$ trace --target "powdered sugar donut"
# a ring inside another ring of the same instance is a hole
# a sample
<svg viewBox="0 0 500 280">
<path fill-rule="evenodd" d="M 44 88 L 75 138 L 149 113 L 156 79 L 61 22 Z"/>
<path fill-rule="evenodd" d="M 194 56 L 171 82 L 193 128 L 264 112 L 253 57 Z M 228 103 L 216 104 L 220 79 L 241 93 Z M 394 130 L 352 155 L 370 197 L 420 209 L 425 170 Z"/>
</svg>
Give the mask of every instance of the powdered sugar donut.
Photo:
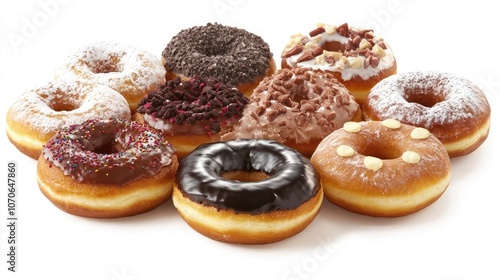
<svg viewBox="0 0 500 280">
<path fill-rule="evenodd" d="M 115 118 L 130 119 L 131 115 L 128 104 L 124 97 L 114 90 L 106 86 L 84 81 L 71 81 L 57 80 L 38 88 L 28 91 L 21 95 L 19 99 L 14 102 L 9 109 L 6 116 L 6 130 L 8 138 L 21 152 L 37 160 L 41 152 L 42 147 L 61 127 L 79 123 L 89 119 L 98 119 Z"/>
<path fill-rule="evenodd" d="M 431 71 L 417 71 L 398 74 L 385 79 L 375 86 L 371 91 L 362 106 L 365 119 L 370 120 L 382 120 L 390 118 L 397 119 L 403 123 L 426 128 L 432 133 L 443 143 L 451 157 L 465 155 L 477 149 L 485 140 L 489 133 L 491 108 L 485 95 L 478 86 L 466 79 L 450 73 Z"/>
<path fill-rule="evenodd" d="M 151 53 L 136 46 L 126 45 L 114 42 L 104 41 L 87 45 L 83 47 L 67 57 L 61 66 L 56 70 L 56 78 L 63 79 L 84 79 L 109 86 L 123 95 L 129 104 L 131 112 L 134 112 L 140 100 L 148 93 L 156 88 L 160 84 L 164 83 L 166 71 L 158 58 Z"/>
</svg>

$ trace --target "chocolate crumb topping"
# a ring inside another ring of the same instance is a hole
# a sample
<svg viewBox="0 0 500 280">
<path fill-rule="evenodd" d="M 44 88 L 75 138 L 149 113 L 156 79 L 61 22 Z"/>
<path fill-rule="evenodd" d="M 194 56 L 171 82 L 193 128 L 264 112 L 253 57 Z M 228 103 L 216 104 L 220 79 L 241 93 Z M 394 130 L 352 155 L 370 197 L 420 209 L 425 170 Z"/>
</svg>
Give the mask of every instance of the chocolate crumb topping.
<svg viewBox="0 0 500 280">
<path fill-rule="evenodd" d="M 217 133 L 221 131 L 221 127 L 226 119 L 236 119 L 240 117 L 244 108 L 248 101 L 244 95 L 235 88 L 223 84 L 212 78 L 207 79 L 197 78 L 193 78 L 188 81 L 183 81 L 178 77 L 173 80 L 169 81 L 144 97 L 139 104 L 137 111 L 142 114 L 148 114 L 156 118 L 167 120 L 173 123 L 181 125 L 186 123 L 192 125 L 201 121 L 210 121 L 210 126 L 205 127 L 211 132 Z"/>
<path fill-rule="evenodd" d="M 257 78 L 264 75 L 269 67 L 269 61 L 272 57 L 269 46 L 262 38 L 245 30 L 234 27 L 224 26 L 217 23 L 209 23 L 205 26 L 197 26 L 182 30 L 172 38 L 162 53 L 167 70 L 189 77 L 213 77 L 223 83 L 237 86 L 238 84 L 252 82 Z"/>
<path fill-rule="evenodd" d="M 222 140 L 243 138 L 252 139 L 272 139 L 282 143 L 310 143 L 320 140 L 341 126 L 347 121 L 351 121 L 359 109 L 359 105 L 355 102 L 353 97 L 347 89 L 335 79 L 332 74 L 315 72 L 305 68 L 285 69 L 278 69 L 272 76 L 264 79 L 254 91 L 245 109 L 243 116 L 232 132 L 223 135 Z"/>
</svg>

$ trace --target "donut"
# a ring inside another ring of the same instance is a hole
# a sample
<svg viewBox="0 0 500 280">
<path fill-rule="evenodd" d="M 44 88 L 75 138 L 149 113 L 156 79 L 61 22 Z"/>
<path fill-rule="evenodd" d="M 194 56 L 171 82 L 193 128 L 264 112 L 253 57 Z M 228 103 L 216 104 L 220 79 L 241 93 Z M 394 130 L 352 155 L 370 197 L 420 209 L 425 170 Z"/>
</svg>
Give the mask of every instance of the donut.
<svg viewBox="0 0 500 280">
<path fill-rule="evenodd" d="M 178 76 L 147 95 L 139 104 L 137 111 L 132 117 L 136 121 L 147 124 L 156 129 L 161 130 L 164 136 L 175 148 L 180 159 L 201 144 L 206 143 L 220 141 L 222 135 L 232 129 L 233 125 L 241 116 L 244 108 L 248 101 L 245 96 L 234 87 L 229 87 L 212 78 L 193 78 L 183 81 Z"/>
<path fill-rule="evenodd" d="M 309 160 L 296 151 L 272 140 L 252 139 L 242 139 L 230 141 L 202 144 L 181 161 L 175 181 L 172 200 L 179 213 L 189 226 L 206 237 L 222 242 L 248 244 L 262 244 L 280 241 L 300 232 L 312 222 L 320 209 L 323 197 L 318 175 Z"/>
<path fill-rule="evenodd" d="M 101 118 L 115 118 L 130 119 L 131 115 L 129 107 L 124 97 L 114 90 L 106 86 L 86 81 L 73 81 L 57 80 L 48 83 L 40 87 L 24 92 L 9 108 L 6 115 L 6 132 L 9 139 L 17 149 L 26 155 L 36 160 L 40 155 L 42 147 L 61 127 L 80 123 L 88 119 Z"/>
<path fill-rule="evenodd" d="M 299 33 L 291 36 L 281 55 L 281 68 L 305 67 L 318 71 L 323 71 L 331 73 L 352 93 L 359 104 L 363 101 L 371 88 L 381 80 L 397 72 L 396 60 L 390 47 L 384 39 L 374 34 L 372 30 L 356 28 L 345 23 L 338 26 L 326 24 L 318 24 L 316 28 L 304 35 Z"/>
<path fill-rule="evenodd" d="M 116 119 L 89 120 L 82 123 L 62 128 L 44 147 L 41 155 L 37 163 L 37 177 L 40 190 L 55 206 L 68 213 L 80 216 L 96 218 L 114 218 L 135 215 L 149 211 L 170 199 L 178 163 L 174 148 L 162 138 L 161 134 L 145 125 L 131 121 Z"/>
<path fill-rule="evenodd" d="M 184 80 L 194 77 L 214 78 L 223 83 L 234 86 L 247 97 L 251 95 L 254 88 L 267 76 L 271 75 L 276 69 L 276 65 L 268 44 L 260 37 L 243 29 L 214 23 L 209 23 L 204 26 L 196 26 L 181 30 L 178 34 L 173 37 L 162 52 L 162 61 L 167 72 L 167 80 L 179 76 Z"/>
<path fill-rule="evenodd" d="M 403 123 L 426 128 L 440 140 L 446 148 L 450 157 L 456 157 L 468 154 L 477 149 L 486 139 L 489 133 L 491 109 L 487 98 L 478 86 L 466 79 L 451 73 L 436 71 L 416 71 L 412 72 L 401 73 L 383 80 L 372 89 L 362 107 L 365 120 L 383 120 L 389 118 L 396 119 Z"/>
<path fill-rule="evenodd" d="M 270 77 L 266 77 L 254 91 L 246 107 L 240 120 L 234 127 L 233 131 L 229 132 L 222 136 L 222 140 L 228 140 L 244 138 L 253 139 L 271 139 L 284 144 L 297 150 L 307 157 L 310 157 L 321 140 L 335 130 L 341 127 L 346 121 L 361 121 L 361 110 L 348 90 L 334 78 L 331 74 L 315 72 L 304 68 L 279 69 Z"/>
<path fill-rule="evenodd" d="M 451 168 L 450 159 L 445 148 L 441 142 L 425 128 L 417 127 L 403 124 L 393 118 L 381 121 L 346 122 L 342 129 L 336 130 L 324 139 L 318 146 L 311 158 L 311 162 L 319 174 L 326 198 L 332 203 L 352 212 L 377 217 L 397 217 L 414 213 L 428 206 L 437 200 L 448 187 L 451 177 Z"/>
<path fill-rule="evenodd" d="M 123 95 L 129 104 L 131 112 L 134 112 L 139 101 L 148 93 L 153 90 L 160 84 L 165 83 L 165 70 L 160 60 L 150 52 L 142 49 L 136 46 L 107 41 L 102 41 L 86 45 L 66 57 L 61 66 L 56 69 L 56 79 L 83 79 L 106 85 L 114 89 Z"/>
</svg>

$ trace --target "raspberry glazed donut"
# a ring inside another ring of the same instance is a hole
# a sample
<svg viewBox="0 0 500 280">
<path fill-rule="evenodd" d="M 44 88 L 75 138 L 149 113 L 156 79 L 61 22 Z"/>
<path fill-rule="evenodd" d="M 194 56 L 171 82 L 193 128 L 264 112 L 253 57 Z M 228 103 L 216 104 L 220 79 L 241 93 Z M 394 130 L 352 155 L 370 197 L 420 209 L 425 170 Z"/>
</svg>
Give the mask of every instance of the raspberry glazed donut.
<svg viewBox="0 0 500 280">
<path fill-rule="evenodd" d="M 182 160 L 176 177 L 173 194 L 173 203 L 182 217 L 193 229 L 206 236 L 215 240 L 232 243 L 259 244 L 277 242 L 300 232 L 310 224 L 320 210 L 323 194 L 318 175 L 307 158 L 292 149 L 272 140 L 242 139 L 232 141 L 203 144 Z"/>
<path fill-rule="evenodd" d="M 245 96 L 234 87 L 228 87 L 212 78 L 194 78 L 184 81 L 177 77 L 147 95 L 139 104 L 137 111 L 132 118 L 136 121 L 147 124 L 156 129 L 161 130 L 164 136 L 175 148 L 180 158 L 185 156 L 200 144 L 219 141 L 224 133 L 231 131 L 233 124 L 238 121 L 242 114 L 244 108 L 248 101 Z"/>
<path fill-rule="evenodd" d="M 256 86 L 267 76 L 271 75 L 276 69 L 276 65 L 268 44 L 260 37 L 243 29 L 209 22 L 206 26 L 196 26 L 182 30 L 172 38 L 162 53 L 162 61 L 167 71 L 167 80 L 172 79 L 176 76 L 180 76 L 183 80 L 194 77 L 214 78 L 223 83 L 237 87 L 239 91 L 248 97 Z"/>
<path fill-rule="evenodd" d="M 239 122 L 235 126 L 233 131 L 223 135 L 222 140 L 227 140 L 244 138 L 255 139 L 271 139 L 284 144 L 297 150 L 307 157 L 310 157 L 321 140 L 335 130 L 341 127 L 346 121 L 361 121 L 361 110 L 348 90 L 334 78 L 331 74 L 315 72 L 304 68 L 291 69 L 279 69 L 271 77 L 267 77 L 255 90 L 250 99 Z"/>
<path fill-rule="evenodd" d="M 6 114 L 6 132 L 9 139 L 19 151 L 34 159 L 38 159 L 43 145 L 62 127 L 83 122 L 88 119 L 103 118 L 114 118 L 131 119 L 129 107 L 124 97 L 114 90 L 106 86 L 84 81 L 69 81 L 59 80 L 50 82 L 43 86 L 25 92 L 11 105 Z"/>
<path fill-rule="evenodd" d="M 345 23 L 339 26 L 324 24 L 318 24 L 316 28 L 305 35 L 299 34 L 293 35 L 281 54 L 281 68 L 305 67 L 318 71 L 330 72 L 353 94 L 358 104 L 363 101 L 371 88 L 381 80 L 397 72 L 396 60 L 391 49 L 384 39 L 374 35 L 372 30 L 355 28 Z"/>
<path fill-rule="evenodd" d="M 335 131 L 324 139 L 319 145 L 311 158 L 311 162 L 319 173 L 326 198 L 333 203 L 350 211 L 371 216 L 394 217 L 406 215 L 419 211 L 436 201 L 448 187 L 451 176 L 451 168 L 450 159 L 443 144 L 426 129 L 402 124 L 398 120 L 388 119 L 383 121 L 359 122 L 346 122 L 343 128 Z"/>
<path fill-rule="evenodd" d="M 165 82 L 165 70 L 159 58 L 147 51 L 135 46 L 106 41 L 102 41 L 86 45 L 67 57 L 62 64 L 56 71 L 56 78 L 61 79 L 83 79 L 106 85 L 114 89 L 123 95 L 129 104 L 131 112 L 134 112 L 138 103 L 146 94 Z"/>
<path fill-rule="evenodd" d="M 469 154 L 478 148 L 486 139 L 489 133 L 491 108 L 485 94 L 473 83 L 463 78 L 453 74 L 435 71 L 418 71 L 398 74 L 383 80 L 372 89 L 366 100 L 362 105 L 365 120 L 381 120 L 389 118 L 397 119 L 403 123 L 426 128 L 440 140 L 446 148 L 450 157 L 455 157 Z"/>
<path fill-rule="evenodd" d="M 167 201 L 171 197 L 174 180 L 178 165 L 176 153 L 172 146 L 162 138 L 161 134 L 145 125 L 136 122 L 114 119 L 89 120 L 79 124 L 63 128 L 44 146 L 42 154 L 38 160 L 37 171 L 38 184 L 42 192 L 55 206 L 68 213 L 85 217 L 102 218 L 114 218 L 135 215 L 149 211 Z"/>
</svg>

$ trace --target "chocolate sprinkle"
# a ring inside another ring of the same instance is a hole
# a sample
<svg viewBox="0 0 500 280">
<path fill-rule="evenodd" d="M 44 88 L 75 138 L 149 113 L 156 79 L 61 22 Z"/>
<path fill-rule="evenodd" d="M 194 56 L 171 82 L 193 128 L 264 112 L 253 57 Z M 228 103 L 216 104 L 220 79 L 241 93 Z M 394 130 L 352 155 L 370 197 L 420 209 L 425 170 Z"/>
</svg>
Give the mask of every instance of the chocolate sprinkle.
<svg viewBox="0 0 500 280">
<path fill-rule="evenodd" d="M 205 79 L 201 78 L 193 78 L 188 81 L 182 81 L 178 76 L 176 78 L 159 87 L 142 99 L 136 111 L 142 114 L 148 114 L 156 118 L 167 120 L 180 125 L 185 124 L 194 124 L 199 121 L 205 120 L 209 120 L 211 123 L 209 130 L 217 133 L 221 131 L 221 127 L 224 119 L 240 118 L 243 110 L 248 101 L 245 96 L 235 88 L 227 86 L 212 78 Z"/>
<path fill-rule="evenodd" d="M 236 86 L 242 83 L 248 83 L 253 81 L 260 76 L 264 76 L 269 66 L 269 61 L 272 57 L 269 46 L 262 38 L 245 30 L 234 27 L 224 26 L 217 23 L 209 23 L 205 26 L 196 26 L 180 31 L 168 44 L 162 53 L 167 70 L 189 77 L 213 77 L 222 82 Z"/>
</svg>

